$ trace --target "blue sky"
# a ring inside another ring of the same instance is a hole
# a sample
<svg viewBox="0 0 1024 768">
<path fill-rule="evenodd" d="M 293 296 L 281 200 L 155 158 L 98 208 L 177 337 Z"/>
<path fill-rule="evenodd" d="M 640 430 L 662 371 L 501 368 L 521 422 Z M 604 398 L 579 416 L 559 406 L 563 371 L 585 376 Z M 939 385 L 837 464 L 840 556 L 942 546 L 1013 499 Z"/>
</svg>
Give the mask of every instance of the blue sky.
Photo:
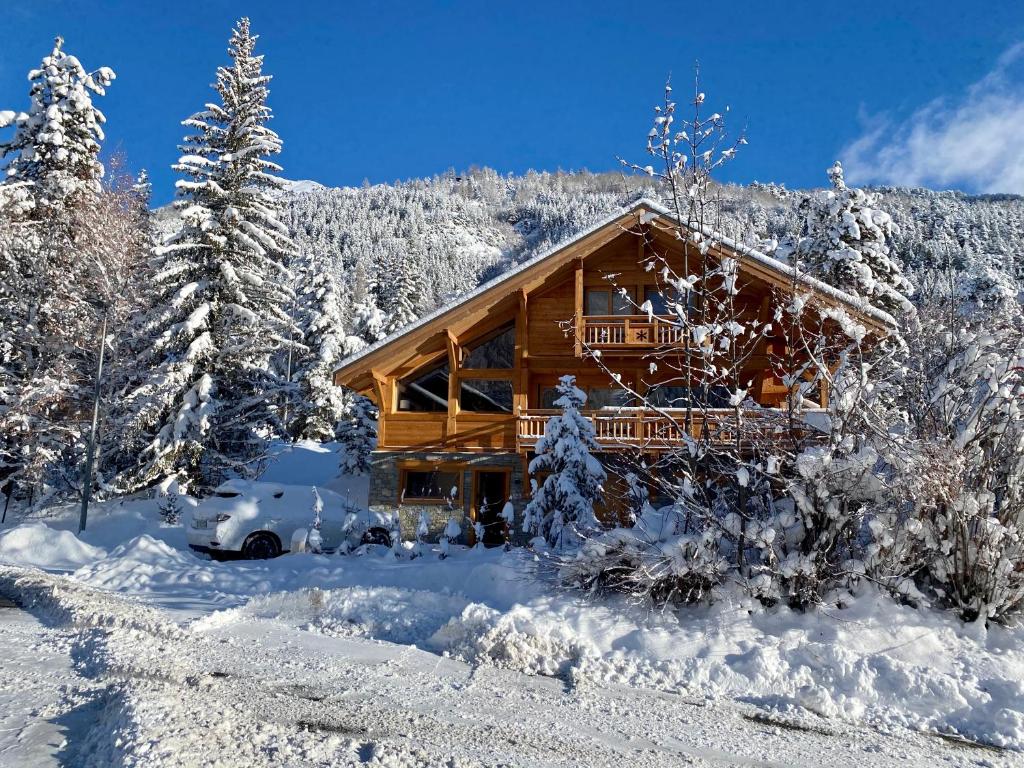
<svg viewBox="0 0 1024 768">
<path fill-rule="evenodd" d="M 226 61 L 226 41 L 235 18 L 250 15 L 272 82 L 273 125 L 285 141 L 285 175 L 336 185 L 389 181 L 485 164 L 503 172 L 535 169 L 613 169 L 617 155 L 641 161 L 651 114 L 669 72 L 680 86 L 690 80 L 694 61 L 699 59 L 711 108 L 731 107 L 731 124 L 745 129 L 750 143 L 724 174 L 724 179 L 774 181 L 794 187 L 824 184 L 824 170 L 837 156 L 847 159 L 848 175 L 862 182 L 919 184 L 982 191 L 1024 191 L 1024 78 L 1018 77 L 1024 42 L 1024 2 L 999 2 L 982 11 L 962 2 L 683 2 L 418 2 L 300 3 L 18 2 L 8 2 L 0 59 L 0 109 L 23 109 L 27 103 L 26 73 L 46 54 L 57 32 L 88 69 L 110 65 L 119 76 L 100 103 L 108 118 L 107 149 L 122 149 L 132 167 L 150 169 L 156 203 L 171 198 L 181 120 L 211 98 L 215 67 Z"/>
</svg>

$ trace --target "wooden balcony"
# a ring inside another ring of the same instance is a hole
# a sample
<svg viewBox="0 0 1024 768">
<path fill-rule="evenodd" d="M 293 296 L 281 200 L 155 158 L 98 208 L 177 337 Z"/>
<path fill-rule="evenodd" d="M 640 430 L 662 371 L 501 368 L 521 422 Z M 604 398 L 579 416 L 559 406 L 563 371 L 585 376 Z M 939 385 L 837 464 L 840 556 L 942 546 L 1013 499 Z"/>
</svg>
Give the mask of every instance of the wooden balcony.
<svg viewBox="0 0 1024 768">
<path fill-rule="evenodd" d="M 683 331 L 675 319 L 668 317 L 637 315 L 592 315 L 581 317 L 581 338 L 584 347 L 600 350 L 633 351 L 641 352 L 652 349 L 682 343 Z"/>
<path fill-rule="evenodd" d="M 684 443 L 685 425 L 685 409 L 667 409 L 664 414 L 640 408 L 581 411 L 593 423 L 597 442 L 606 451 L 638 449 L 657 451 L 680 447 Z M 785 411 L 772 409 L 747 410 L 743 415 L 744 441 L 781 441 L 787 438 L 789 433 L 788 415 Z M 697 438 L 706 430 L 712 442 L 722 445 L 731 445 L 736 441 L 734 415 L 732 409 L 717 409 L 705 412 L 694 411 L 690 432 L 692 437 Z M 532 450 L 543 435 L 548 417 L 562 413 L 556 409 L 528 409 L 520 412 L 517 419 L 517 448 L 521 451 Z M 799 437 L 814 439 L 825 436 L 809 424 L 802 423 Z"/>
</svg>

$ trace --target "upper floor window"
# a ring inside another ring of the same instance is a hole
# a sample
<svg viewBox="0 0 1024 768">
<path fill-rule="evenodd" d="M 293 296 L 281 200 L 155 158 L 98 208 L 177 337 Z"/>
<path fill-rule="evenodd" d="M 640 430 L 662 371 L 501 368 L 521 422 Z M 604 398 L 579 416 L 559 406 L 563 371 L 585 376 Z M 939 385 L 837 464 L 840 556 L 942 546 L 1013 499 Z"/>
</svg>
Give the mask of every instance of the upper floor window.
<svg viewBox="0 0 1024 768">
<path fill-rule="evenodd" d="M 448 412 L 448 392 L 450 372 L 447 360 L 443 362 L 424 371 L 415 373 L 399 381 L 398 388 L 398 411 L 435 412 Z"/>
<path fill-rule="evenodd" d="M 631 315 L 636 313 L 635 300 L 635 290 L 628 288 L 586 288 L 584 299 L 584 314 L 589 316 L 602 315 Z"/>
<path fill-rule="evenodd" d="M 650 302 L 652 314 L 660 316 L 676 316 L 673 305 L 683 304 L 684 299 L 672 287 L 664 286 L 644 286 L 644 302 Z M 694 294 L 691 290 L 689 296 L 691 311 L 693 303 Z"/>
<path fill-rule="evenodd" d="M 495 334 L 488 336 L 483 340 L 467 344 L 465 348 L 466 353 L 462 363 L 462 369 L 508 369 L 513 367 L 515 350 L 515 327 L 514 322 L 501 327 Z"/>
</svg>

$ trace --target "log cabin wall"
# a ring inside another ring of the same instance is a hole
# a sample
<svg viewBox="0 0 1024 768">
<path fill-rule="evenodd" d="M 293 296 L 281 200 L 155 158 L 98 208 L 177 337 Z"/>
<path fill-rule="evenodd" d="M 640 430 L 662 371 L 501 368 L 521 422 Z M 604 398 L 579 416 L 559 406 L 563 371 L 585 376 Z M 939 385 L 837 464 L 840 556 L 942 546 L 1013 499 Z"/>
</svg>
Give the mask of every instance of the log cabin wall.
<svg viewBox="0 0 1024 768">
<path fill-rule="evenodd" d="M 655 273 L 642 267 L 649 254 L 649 240 L 625 231 L 609 243 L 553 272 L 533 290 L 517 292 L 472 328 L 456 333 L 450 327 L 421 345 L 409 364 L 397 367 L 393 374 L 382 377 L 375 387 L 381 407 L 379 447 L 388 450 L 517 451 L 517 415 L 525 410 L 544 408 L 543 393 L 554 386 L 560 376 L 571 372 L 585 391 L 610 389 L 613 381 L 582 349 L 574 329 L 592 317 L 584 303 L 592 290 L 612 294 L 622 287 L 630 292 L 632 305 L 643 304 L 646 290 L 658 290 Z M 667 364 L 652 374 L 648 368 L 652 344 L 603 350 L 602 361 L 639 393 L 678 377 Z M 404 383 L 419 372 L 447 361 L 448 368 L 447 409 L 441 413 L 403 410 L 398 395 Z M 511 383 L 512 397 L 510 413 L 481 413 L 463 409 L 459 399 L 460 386 L 465 380 L 502 379 Z M 515 350 L 510 368 L 471 369 L 466 367 L 466 350 L 474 343 L 510 323 L 514 324 Z M 777 406 L 787 391 L 770 377 L 766 348 L 745 374 L 759 383 L 755 397 L 765 405 Z M 770 286 L 755 280 L 745 281 L 740 292 L 744 322 L 763 316 Z M 681 270 L 682 255 L 679 251 L 672 266 Z M 609 317 L 605 320 L 620 324 L 629 317 Z M 648 320 L 633 309 L 633 322 Z"/>
</svg>

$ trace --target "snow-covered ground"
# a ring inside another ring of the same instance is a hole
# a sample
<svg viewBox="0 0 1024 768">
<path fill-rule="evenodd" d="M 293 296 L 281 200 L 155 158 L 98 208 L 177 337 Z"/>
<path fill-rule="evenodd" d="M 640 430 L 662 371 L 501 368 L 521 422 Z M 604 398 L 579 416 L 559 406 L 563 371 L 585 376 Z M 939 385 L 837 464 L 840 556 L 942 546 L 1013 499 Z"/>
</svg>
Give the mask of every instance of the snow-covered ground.
<svg viewBox="0 0 1024 768">
<path fill-rule="evenodd" d="M 89 700 L 98 688 L 94 682 L 76 673 L 70 656 L 71 634 L 60 629 L 44 625 L 41 621 L 0 598 L 0 642 L 3 648 L 0 678 L 0 766 L 31 768 L 59 765 L 59 756 L 68 743 L 67 734 L 81 725 L 79 703 Z"/>
<path fill-rule="evenodd" d="M 951 616 L 902 606 L 869 591 L 827 612 L 808 614 L 765 608 L 737 597 L 709 607 L 656 611 L 615 598 L 589 602 L 553 587 L 529 552 L 456 549 L 451 557 L 399 560 L 383 548 L 351 556 L 288 555 L 269 562 L 216 562 L 188 551 L 182 527 L 161 525 L 153 500 L 98 504 L 84 536 L 77 538 L 75 513 L 0 530 L 0 593 L 16 597 L 30 614 L 0 608 L 0 646 L 7 648 L 0 687 L 0 765 L 22 765 L 27 749 L 39 765 L 195 765 L 420 765 L 1024 765 L 1024 628 L 966 626 Z M 316 482 L 313 453 L 280 459 L 280 480 Z"/>
</svg>

